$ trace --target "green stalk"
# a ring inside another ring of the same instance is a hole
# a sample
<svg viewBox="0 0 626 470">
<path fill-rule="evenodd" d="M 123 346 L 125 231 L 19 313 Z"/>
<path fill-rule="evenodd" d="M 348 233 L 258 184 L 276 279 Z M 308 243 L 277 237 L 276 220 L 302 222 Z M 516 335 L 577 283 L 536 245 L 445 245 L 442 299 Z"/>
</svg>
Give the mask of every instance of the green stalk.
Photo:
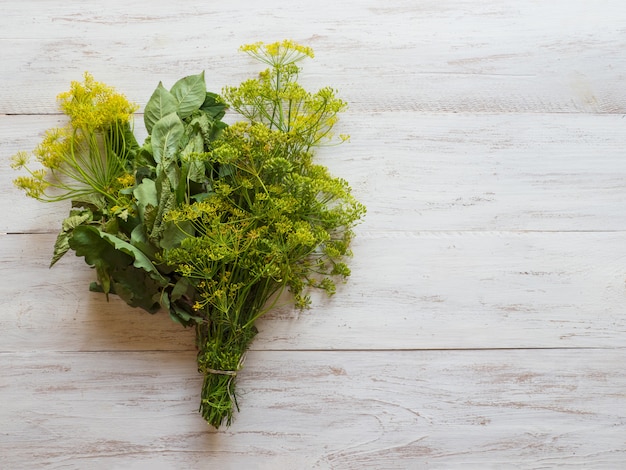
<svg viewBox="0 0 626 470">
<path fill-rule="evenodd" d="M 246 284 L 228 304 L 227 310 L 213 305 L 206 307 L 206 321 L 196 325 L 196 335 L 198 370 L 204 377 L 199 410 L 205 420 L 217 429 L 223 424 L 230 425 L 235 409 L 239 411 L 236 395 L 236 376 L 243 366 L 245 354 L 257 332 L 255 325 L 256 320 L 272 308 L 276 303 L 278 296 L 267 306 L 269 299 L 280 291 L 283 285 L 269 278 L 261 279 L 250 279 L 245 271 L 241 271 L 235 266 L 230 266 L 229 270 L 234 274 L 232 282 L 242 281 Z"/>
<path fill-rule="evenodd" d="M 205 420 L 217 429 L 223 424 L 230 425 L 232 420 L 235 409 L 239 411 L 236 395 L 236 375 L 242 367 L 245 354 L 257 331 L 254 327 L 233 329 L 218 320 L 196 324 L 196 338 L 198 350 L 198 370 L 204 377 L 199 411 Z"/>
</svg>

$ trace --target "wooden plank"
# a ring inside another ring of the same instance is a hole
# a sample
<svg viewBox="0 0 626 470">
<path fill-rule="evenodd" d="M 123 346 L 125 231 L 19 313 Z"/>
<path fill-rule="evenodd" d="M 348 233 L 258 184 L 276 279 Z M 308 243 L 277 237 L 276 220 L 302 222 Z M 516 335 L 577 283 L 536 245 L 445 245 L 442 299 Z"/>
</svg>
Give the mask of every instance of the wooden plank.
<svg viewBox="0 0 626 470">
<path fill-rule="evenodd" d="M 4 468 L 128 468 L 204 468 L 207 462 L 226 469 L 248 468 L 389 469 L 458 467 L 535 469 L 542 468 L 619 468 L 626 456 L 623 428 L 626 421 L 626 358 L 624 350 L 536 350 L 528 351 L 314 352 L 251 352 L 238 379 L 241 410 L 230 429 L 214 433 L 196 412 L 200 382 L 192 352 L 45 353 L 40 352 L 0 354 L 0 389 L 6 406 L 0 407 L 0 420 L 3 424 L 0 442 Z"/>
<path fill-rule="evenodd" d="M 339 131 L 351 133 L 351 143 L 318 150 L 318 160 L 329 167 L 333 173 L 348 180 L 353 187 L 355 195 L 369 208 L 363 230 L 439 231 L 476 230 L 626 230 L 626 166 L 624 162 L 626 136 L 623 117 L 611 115 L 489 115 L 393 113 L 349 113 L 342 117 Z M 19 174 L 10 168 L 8 158 L 0 160 L 0 205 L 3 215 L 0 225 L 0 232 L 54 232 L 67 213 L 69 204 L 39 204 L 20 195 L 10 182 Z M 38 142 L 45 129 L 62 124 L 60 117 L 32 116 L 0 116 L 0 155 L 10 156 L 19 150 L 31 150 Z M 136 124 L 139 140 L 144 138 L 142 118 L 138 115 Z"/>
<path fill-rule="evenodd" d="M 389 113 L 365 115 L 356 113 L 346 115 L 340 125 L 352 135 L 351 143 L 338 151 L 336 159 L 333 148 L 319 156 L 337 173 L 352 182 L 356 193 L 369 209 L 364 225 L 369 230 L 548 230 L 626 230 L 626 215 L 623 210 L 626 199 L 626 168 L 623 150 L 626 146 L 623 120 L 619 116 L 526 114 L 500 115 L 422 115 L 414 113 Z"/>
<path fill-rule="evenodd" d="M 206 68 L 210 86 L 218 90 L 225 85 L 233 85 L 258 69 L 236 51 L 241 44 L 263 40 L 268 41 L 290 37 L 315 47 L 319 58 L 307 65 L 307 82 L 314 86 L 331 85 L 339 89 L 356 111 L 411 110 L 423 112 L 579 112 L 626 113 L 626 98 L 621 86 L 626 60 L 621 52 L 625 46 L 626 5 L 618 0 L 607 1 L 591 6 L 587 2 L 563 0 L 524 4 L 514 1 L 445 0 L 434 2 L 394 0 L 379 6 L 358 0 L 303 2 L 285 11 L 268 4 L 241 0 L 221 5 L 197 0 L 171 6 L 164 2 L 110 0 L 105 9 L 100 2 L 74 0 L 63 2 L 34 0 L 4 3 L 0 31 L 3 66 L 0 72 L 0 113 L 54 113 L 54 96 L 88 69 L 101 80 L 121 87 L 134 101 L 145 102 L 160 79 L 167 83 Z M 232 31 L 233 15 L 244 28 Z"/>
<path fill-rule="evenodd" d="M 511 348 L 564 347 L 626 347 L 626 317 L 623 309 L 626 256 L 626 232 L 552 233 L 427 232 L 421 233 L 362 233 L 355 244 L 355 258 L 351 260 L 352 278 L 330 299 L 314 295 L 313 309 L 301 312 L 287 306 L 280 307 L 258 324 L 260 332 L 252 348 L 265 350 Z M 70 254 L 51 270 L 47 268 L 54 237 L 50 235 L 8 235 L 0 238 L 0 267 L 4 279 L 11 280 L 0 285 L 0 295 L 6 307 L 0 321 L 3 333 L 0 350 L 14 352 L 31 350 L 70 351 L 193 349 L 193 333 L 173 324 L 165 314 L 150 315 L 129 307 L 114 297 L 108 304 L 102 295 L 86 290 L 95 275 L 81 260 Z"/>
</svg>

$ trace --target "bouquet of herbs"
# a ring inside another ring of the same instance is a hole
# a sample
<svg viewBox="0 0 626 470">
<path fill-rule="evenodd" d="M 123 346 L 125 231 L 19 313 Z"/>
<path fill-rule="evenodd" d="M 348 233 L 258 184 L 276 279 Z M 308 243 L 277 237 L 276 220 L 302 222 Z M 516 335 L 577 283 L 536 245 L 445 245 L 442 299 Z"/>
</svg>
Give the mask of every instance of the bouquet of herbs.
<svg viewBox="0 0 626 470">
<path fill-rule="evenodd" d="M 260 43 L 240 48 L 269 68 L 237 87 L 224 87 L 221 96 L 207 91 L 203 73 L 181 79 L 168 90 L 160 83 L 145 106 L 144 121 L 148 136 L 140 146 L 133 133 L 132 118 L 138 107 L 114 90 L 86 73 L 83 82 L 73 82 L 69 91 L 58 96 L 61 109 L 69 118 L 66 127 L 50 129 L 31 155 L 22 151 L 13 157 L 13 166 L 28 171 L 14 181 L 27 195 L 43 201 L 71 200 L 71 208 L 55 243 L 51 266 L 71 249 L 95 269 L 98 281 L 91 284 L 91 290 L 119 296 L 130 305 L 152 313 L 165 308 L 176 322 L 196 328 L 198 370 L 204 377 L 199 410 L 210 425 L 230 424 L 236 404 L 235 379 L 256 331 L 255 322 L 288 290 L 297 308 L 309 305 L 308 288 L 319 288 L 333 295 L 336 281 L 350 275 L 346 262 L 354 226 L 364 214 L 365 208 L 352 196 L 348 182 L 330 175 L 327 168 L 313 162 L 313 149 L 334 139 L 331 131 L 345 105 L 329 87 L 310 94 L 297 83 L 301 59 L 314 56 L 312 50 L 288 40 L 266 45 Z M 228 107 L 244 118 L 229 126 L 222 121 Z M 35 168 L 28 162 L 35 156 Z"/>
</svg>

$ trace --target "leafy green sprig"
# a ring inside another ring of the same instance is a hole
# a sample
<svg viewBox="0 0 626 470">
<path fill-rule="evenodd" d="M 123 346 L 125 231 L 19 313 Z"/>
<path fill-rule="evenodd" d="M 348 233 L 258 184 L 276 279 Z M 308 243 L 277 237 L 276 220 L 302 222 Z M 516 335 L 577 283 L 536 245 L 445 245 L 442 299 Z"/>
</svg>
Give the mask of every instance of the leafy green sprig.
<svg viewBox="0 0 626 470">
<path fill-rule="evenodd" d="M 69 123 L 64 127 L 49 129 L 31 155 L 36 158 L 39 168 L 33 169 L 30 165 L 32 156 L 26 152 L 18 152 L 13 158 L 12 165 L 14 169 L 26 169 L 29 175 L 17 177 L 15 184 L 30 196 L 42 201 L 55 202 L 68 199 L 87 201 L 102 208 L 107 203 L 120 204 L 119 190 L 134 183 L 131 171 L 133 157 L 138 147 L 130 126 L 131 115 L 139 108 L 110 87 L 95 81 L 92 75 L 85 73 L 83 83 L 72 82 L 70 91 L 60 94 L 58 98 L 61 110 L 69 117 Z"/>
<path fill-rule="evenodd" d="M 198 297 L 194 305 L 197 315 L 206 320 L 198 325 L 199 367 L 205 374 L 201 411 L 207 420 L 217 427 L 223 420 L 230 423 L 235 405 L 235 376 L 246 350 L 256 331 L 254 322 L 274 306 L 269 300 L 280 298 L 279 294 L 287 288 L 292 294 L 297 307 L 309 306 L 308 288 L 319 288 L 332 295 L 335 291 L 335 277 L 346 278 L 351 272 L 342 258 L 348 256 L 353 226 L 363 215 L 365 208 L 354 199 L 346 182 L 331 176 L 326 168 L 313 163 L 311 149 L 327 137 L 344 103 L 330 95 L 307 93 L 295 83 L 294 63 L 304 57 L 301 51 L 292 51 L 290 42 L 267 46 L 253 45 L 254 57 L 264 57 L 273 68 L 262 73 L 257 81 L 248 81 L 238 88 L 227 88 L 224 93 L 227 100 L 250 120 L 230 126 L 214 143 L 212 151 L 204 156 L 213 191 L 201 200 L 183 204 L 168 213 L 168 220 L 187 228 L 189 236 L 181 241 L 180 245 L 164 253 L 164 261 L 192 282 Z M 285 71 L 285 83 L 273 78 Z M 287 83 L 292 93 L 283 93 Z M 320 95 L 324 104 L 320 107 Z"/>
<path fill-rule="evenodd" d="M 280 131 L 285 134 L 295 153 L 301 150 L 307 151 L 312 147 L 330 140 L 333 136 L 331 131 L 338 119 L 337 115 L 346 109 L 347 104 L 336 96 L 335 90 L 329 87 L 323 88 L 314 93 L 307 92 L 297 81 L 300 70 L 298 63 L 308 57 L 313 57 L 313 52 L 311 48 L 299 45 L 289 40 L 266 45 L 261 42 L 240 47 L 242 51 L 270 66 L 261 72 L 258 78 L 245 81 L 238 87 L 226 87 L 223 91 L 223 96 L 232 108 L 251 121 L 262 123 L 270 129 Z M 348 136 L 340 136 L 343 141 Z"/>
</svg>

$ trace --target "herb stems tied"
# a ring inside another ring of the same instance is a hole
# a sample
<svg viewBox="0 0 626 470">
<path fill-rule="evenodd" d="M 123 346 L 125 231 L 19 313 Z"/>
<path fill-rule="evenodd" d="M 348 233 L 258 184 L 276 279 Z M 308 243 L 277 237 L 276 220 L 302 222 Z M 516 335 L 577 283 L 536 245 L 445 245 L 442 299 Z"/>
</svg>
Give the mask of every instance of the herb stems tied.
<svg viewBox="0 0 626 470">
<path fill-rule="evenodd" d="M 241 329 L 237 331 L 215 332 L 208 324 L 198 324 L 196 328 L 198 355 L 198 371 L 204 376 L 199 411 L 207 422 L 217 428 L 223 423 L 230 425 L 232 420 L 234 409 L 238 407 L 235 389 L 236 375 L 242 366 L 246 351 L 256 332 L 254 328 Z"/>
<path fill-rule="evenodd" d="M 137 107 L 109 86 L 96 82 L 90 74 L 58 97 L 61 109 L 70 119 L 65 128 L 49 130 L 33 153 L 38 163 L 33 167 L 28 153 L 20 152 L 13 159 L 14 168 L 28 171 L 14 181 L 29 196 L 44 201 L 70 200 L 72 207 L 55 242 L 52 265 L 71 249 L 95 269 L 97 280 L 90 289 L 119 296 L 133 307 L 140 307 L 151 313 L 166 309 L 172 319 L 186 327 L 195 327 L 198 370 L 203 376 L 199 413 L 215 428 L 232 423 L 234 412 L 239 410 L 235 386 L 246 353 L 257 332 L 256 321 L 280 302 L 291 301 L 298 309 L 310 306 L 310 289 L 321 289 L 329 295 L 335 294 L 337 280 L 344 280 L 351 274 L 346 262 L 354 235 L 353 228 L 365 214 L 365 207 L 354 198 L 348 183 L 314 161 L 314 149 L 326 144 L 342 143 L 348 136 L 334 137 L 332 130 L 346 105 L 330 87 L 310 93 L 297 82 L 301 61 L 314 55 L 310 48 L 288 40 L 270 44 L 254 43 L 240 49 L 269 68 L 236 87 L 225 87 L 220 95 L 207 91 L 204 73 L 181 78 L 169 90 L 159 83 L 145 107 L 144 122 L 149 135 L 141 147 L 133 136 L 131 117 Z M 230 126 L 222 121 L 228 107 L 243 118 Z"/>
</svg>

